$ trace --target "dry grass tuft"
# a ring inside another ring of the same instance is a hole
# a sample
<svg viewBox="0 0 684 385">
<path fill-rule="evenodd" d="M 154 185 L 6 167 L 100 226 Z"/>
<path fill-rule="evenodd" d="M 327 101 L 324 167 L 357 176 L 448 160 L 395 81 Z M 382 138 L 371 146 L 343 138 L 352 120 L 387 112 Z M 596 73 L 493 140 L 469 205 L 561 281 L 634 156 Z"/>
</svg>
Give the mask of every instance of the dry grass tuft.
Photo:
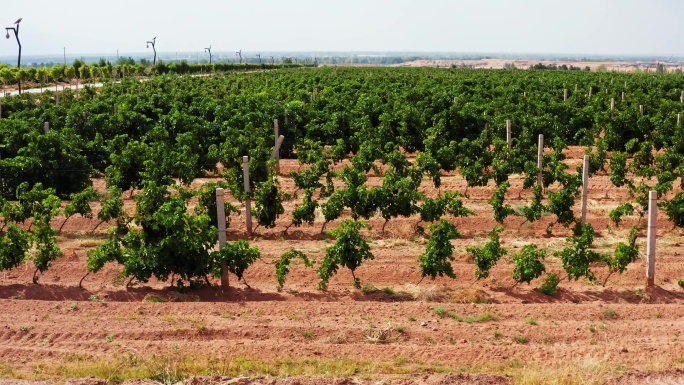
<svg viewBox="0 0 684 385">
<path fill-rule="evenodd" d="M 371 325 L 368 328 L 364 329 L 362 333 L 365 338 L 367 342 L 380 344 L 384 343 L 388 343 L 396 340 L 398 337 L 395 324 L 394 326 L 390 321 L 383 327 L 379 327 Z"/>
</svg>

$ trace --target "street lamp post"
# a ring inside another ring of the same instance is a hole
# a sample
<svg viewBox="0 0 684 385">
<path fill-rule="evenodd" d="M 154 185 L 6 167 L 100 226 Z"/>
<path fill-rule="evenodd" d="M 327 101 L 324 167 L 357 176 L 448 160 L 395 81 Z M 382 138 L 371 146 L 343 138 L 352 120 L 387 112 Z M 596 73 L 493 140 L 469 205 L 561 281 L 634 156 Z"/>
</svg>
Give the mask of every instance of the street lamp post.
<svg viewBox="0 0 684 385">
<path fill-rule="evenodd" d="M 212 56 L 211 49 L 211 45 L 207 48 L 205 48 L 205 53 L 208 52 L 210 57 L 209 60 L 209 64 L 213 63 L 212 62 Z"/>
<path fill-rule="evenodd" d="M 151 41 L 147 41 L 147 48 L 149 48 L 149 46 L 151 43 L 154 53 L 153 65 L 156 65 L 156 55 L 157 57 L 155 45 L 156 41 L 156 35 Z"/>
<path fill-rule="evenodd" d="M 18 44 L 19 49 L 18 54 L 18 67 L 20 70 L 21 66 L 21 55 L 22 47 L 18 36 L 19 34 L 19 24 L 22 20 L 24 18 L 20 18 L 14 23 L 17 27 L 7 27 L 6 29 L 7 35 L 6 33 L 6 38 L 8 39 L 10 38 L 9 31 L 11 30 L 13 31 Z M 18 85 L 19 94 L 21 94 L 21 79 L 19 76 Z"/>
</svg>

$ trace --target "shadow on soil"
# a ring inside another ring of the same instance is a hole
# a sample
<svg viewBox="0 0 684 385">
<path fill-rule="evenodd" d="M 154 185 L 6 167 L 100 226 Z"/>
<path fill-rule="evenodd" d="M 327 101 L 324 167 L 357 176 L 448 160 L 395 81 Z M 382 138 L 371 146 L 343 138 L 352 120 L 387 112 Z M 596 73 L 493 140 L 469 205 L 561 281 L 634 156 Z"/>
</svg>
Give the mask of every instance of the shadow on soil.
<svg viewBox="0 0 684 385">
<path fill-rule="evenodd" d="M 637 304 L 641 303 L 664 304 L 681 302 L 684 298 L 684 293 L 674 292 L 656 286 L 651 288 L 628 290 L 621 290 L 607 289 L 600 291 L 569 291 L 560 287 L 554 296 L 548 296 L 536 290 L 524 293 L 520 293 L 511 288 L 505 288 L 491 289 L 495 292 L 501 293 L 508 297 L 518 299 L 525 303 L 575 303 L 599 301 L 607 303 L 626 303 Z"/>
<path fill-rule="evenodd" d="M 171 288 L 157 289 L 141 286 L 104 291 L 89 291 L 87 285 L 83 288 L 44 284 L 27 284 L 0 285 L 0 299 L 52 301 L 85 301 L 92 300 L 93 296 L 111 302 L 238 302 L 279 301 L 353 302 L 395 302 L 416 301 L 415 294 L 400 291 L 388 293 L 378 289 L 371 292 L 364 292 L 359 290 L 345 291 L 268 292 L 244 286 L 232 286 L 226 290 L 214 285 L 186 293 L 179 293 Z M 571 291 L 560 288 L 555 296 L 548 296 L 536 291 L 520 293 L 514 288 L 494 288 L 489 290 L 511 299 L 520 301 L 524 304 L 559 303 L 576 303 L 600 301 L 606 303 L 640 303 L 663 304 L 684 302 L 684 293 L 669 291 L 656 286 L 652 288 L 631 290 L 623 290 L 605 289 L 601 291 Z M 440 302 L 465 302 L 457 299 L 458 295 L 453 293 L 443 298 L 425 298 L 419 299 Z M 508 302 L 486 297 L 486 303 Z M 482 295 L 489 297 L 483 291 Z"/>
</svg>

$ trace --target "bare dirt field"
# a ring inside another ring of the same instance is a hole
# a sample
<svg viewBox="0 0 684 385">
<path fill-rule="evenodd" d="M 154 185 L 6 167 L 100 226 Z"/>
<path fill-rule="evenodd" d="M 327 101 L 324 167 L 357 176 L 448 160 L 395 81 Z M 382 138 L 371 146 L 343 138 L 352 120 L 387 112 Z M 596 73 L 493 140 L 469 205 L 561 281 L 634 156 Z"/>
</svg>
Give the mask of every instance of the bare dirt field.
<svg viewBox="0 0 684 385">
<path fill-rule="evenodd" d="M 564 247 L 571 232 L 557 224 L 549 236 L 544 229 L 553 218 L 549 215 L 530 225 L 518 216 L 507 218 L 501 244 L 510 250 L 485 280 L 475 280 L 475 265 L 465 247 L 485 243 L 489 231 L 496 226 L 488 200 L 495 186 L 468 188 L 459 174 L 444 176 L 441 191 L 460 191 L 469 195 L 463 202 L 479 216 L 451 219 L 464 237 L 454 240 L 456 279 L 420 280 L 418 257 L 425 250 L 426 240 L 414 234 L 418 218 L 392 219 L 382 234 L 382 218 L 371 219 L 373 229 L 367 232 L 375 259 L 366 262 L 355 272 L 366 289 L 353 289 L 350 271 L 341 269 L 332 279 L 328 291 L 318 291 L 316 269 L 293 264 L 282 292 L 276 290 L 274 261 L 289 248 L 297 248 L 319 262 L 332 241 L 321 233 L 322 217 L 312 226 L 293 227 L 284 235 L 294 202 L 288 202 L 276 229 L 257 229 L 249 242 L 260 247 L 262 257 L 244 273 L 250 288 L 232 277 L 230 290 L 222 290 L 217 285 L 184 295 L 169 289 L 170 283 L 152 281 L 128 289 L 117 265 L 108 265 L 102 272 L 85 277 L 82 289 L 77 286 L 86 272 L 86 253 L 105 237 L 107 225 L 90 234 L 98 221 L 72 217 L 59 235 L 64 256 L 34 284 L 30 283 L 34 270 L 32 263 L 0 274 L 0 377 L 82 384 L 100 384 L 95 378 L 71 383 L 62 379 L 90 377 L 112 381 L 144 377 L 163 382 L 178 382 L 189 376 L 206 376 L 183 380 L 188 384 L 467 384 L 607 383 L 611 384 L 684 383 L 684 316 L 684 291 L 676 282 L 683 277 L 684 231 L 674 228 L 661 211 L 658 226 L 656 288 L 645 290 L 645 222 L 631 215 L 618 228 L 608 220 L 608 212 L 630 197 L 626 189 L 613 188 L 607 175 L 597 175 L 590 180 L 588 220 L 596 230 L 595 250 L 612 254 L 618 242 L 626 242 L 630 225 L 641 223 L 639 242 L 641 258 L 622 275 L 613 274 L 604 285 L 562 280 L 558 295 L 550 297 L 537 291 L 538 283 L 514 285 L 510 255 L 530 242 L 548 250 L 547 270 L 566 276 L 553 252 Z M 521 177 L 512 177 L 507 200 L 514 208 L 530 202 L 531 191 L 521 191 Z M 286 172 L 298 168 L 296 161 L 281 161 L 281 188 L 291 193 L 295 187 Z M 243 217 L 234 215 L 229 226 L 229 239 L 247 238 Z M 571 148 L 568 152 L 571 169 L 579 165 L 583 149 Z M 430 197 L 438 193 L 427 180 L 421 188 Z M 596 268 L 600 284 L 607 278 L 607 268 Z M 370 176 L 369 185 L 382 184 L 382 177 Z M 135 202 L 126 195 L 126 208 L 133 211 Z M 96 189 L 104 191 L 104 182 L 96 181 Z M 0 379 L 0 383 L 17 384 L 22 382 Z M 59 217 L 53 224 L 57 228 L 63 220 Z"/>
<path fill-rule="evenodd" d="M 506 64 L 511 64 L 520 69 L 528 69 L 529 67 L 540 63 L 547 66 L 573 66 L 581 68 L 589 67 L 593 71 L 601 69 L 612 71 L 625 71 L 644 70 L 655 71 L 657 67 L 656 62 L 614 61 L 573 61 L 551 60 L 511 59 L 492 59 L 470 60 L 429 60 L 418 60 L 395 65 L 395 66 L 412 67 L 451 67 L 451 65 L 485 69 L 504 69 Z M 673 70 L 676 68 L 668 65 L 668 70 Z"/>
</svg>

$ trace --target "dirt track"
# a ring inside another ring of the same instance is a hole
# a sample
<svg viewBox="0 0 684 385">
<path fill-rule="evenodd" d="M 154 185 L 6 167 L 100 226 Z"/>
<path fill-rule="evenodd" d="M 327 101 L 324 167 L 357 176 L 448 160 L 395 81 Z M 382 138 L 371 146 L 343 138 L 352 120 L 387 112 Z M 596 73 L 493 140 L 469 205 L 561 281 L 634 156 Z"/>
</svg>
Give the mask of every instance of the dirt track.
<svg viewBox="0 0 684 385">
<path fill-rule="evenodd" d="M 382 235 L 382 219 L 371 219 L 374 257 L 356 271 L 363 284 L 376 286 L 377 291 L 352 289 L 350 272 L 340 269 L 325 292 L 317 290 L 316 270 L 293 265 L 282 292 L 276 290 L 274 259 L 293 246 L 320 260 L 330 241 L 320 234 L 322 221 L 281 234 L 290 221 L 291 201 L 275 229 L 259 230 L 250 243 L 260 246 L 262 257 L 244 274 L 251 288 L 232 280 L 230 290 L 224 291 L 215 286 L 183 296 L 168 291 L 168 283 L 152 282 L 127 290 L 115 264 L 84 280 L 84 290 L 77 287 L 86 270 L 86 252 L 106 233 L 106 226 L 99 227 L 95 236 L 87 235 L 97 222 L 78 218 L 70 219 L 59 239 L 65 254 L 35 285 L 30 283 L 34 268 L 30 264 L 0 275 L 0 377 L 59 378 L 78 376 L 89 370 L 99 377 L 113 371 L 126 372 L 123 365 L 150 369 L 151 357 L 179 373 L 303 377 L 321 376 L 378 380 L 424 378 L 411 383 L 460 383 L 442 382 L 447 372 L 488 373 L 508 377 L 478 377 L 476 383 L 528 383 L 539 376 L 547 379 L 565 377 L 575 382 L 642 383 L 651 379 L 684 379 L 679 370 L 662 374 L 642 371 L 679 368 L 683 361 L 684 292 L 675 281 L 684 275 L 681 261 L 683 233 L 660 215 L 656 278 L 657 289 L 644 291 L 644 261 L 635 262 L 624 274 L 611 276 L 605 286 L 563 281 L 559 295 L 550 298 L 534 290 L 540 283 L 514 286 L 510 256 L 499 262 L 488 279 L 475 281 L 475 267 L 464 247 L 484 243 L 495 224 L 488 201 L 494 186 L 467 189 L 466 206 L 478 213 L 477 217 L 453 219 L 464 238 L 456 240 L 455 278 L 419 282 L 418 256 L 425 250 L 425 240 L 413 235 L 417 218 L 391 220 Z M 612 188 L 607 175 L 591 179 L 589 194 L 589 221 L 597 231 L 596 250 L 611 253 L 619 241 L 626 242 L 629 226 L 639 223 L 637 216 L 630 217 L 618 228 L 609 228 L 608 212 L 628 197 L 627 190 Z M 507 219 L 501 244 L 512 252 L 530 242 L 554 251 L 564 247 L 569 231 L 557 225 L 549 236 L 545 230 L 551 216 L 530 225 L 518 217 Z M 520 178 L 513 178 L 507 199 L 514 208 L 529 202 L 529 191 L 520 193 Z M 464 179 L 458 175 L 444 177 L 442 190 L 466 191 Z M 242 218 L 233 216 L 228 234 L 234 239 L 246 236 Z M 564 276 L 558 258 L 547 257 L 547 268 Z M 583 151 L 570 149 L 573 170 Z M 297 166 L 292 161 L 282 161 L 283 173 Z M 283 176 L 282 187 L 292 193 L 292 181 Z M 427 181 L 422 188 L 429 196 L 437 193 Z M 642 374 L 613 378 L 629 370 L 640 370 Z M 600 283 L 606 278 L 606 269 L 596 269 Z M 645 250 L 644 231 L 638 242 L 642 256 Z M 163 303 L 148 302 L 153 296 L 171 300 Z M 381 178 L 371 177 L 369 184 L 381 184 Z M 127 208 L 133 209 L 133 200 L 126 200 Z M 90 300 L 93 295 L 107 303 Z M 444 308 L 442 317 L 434 310 Z"/>
</svg>

